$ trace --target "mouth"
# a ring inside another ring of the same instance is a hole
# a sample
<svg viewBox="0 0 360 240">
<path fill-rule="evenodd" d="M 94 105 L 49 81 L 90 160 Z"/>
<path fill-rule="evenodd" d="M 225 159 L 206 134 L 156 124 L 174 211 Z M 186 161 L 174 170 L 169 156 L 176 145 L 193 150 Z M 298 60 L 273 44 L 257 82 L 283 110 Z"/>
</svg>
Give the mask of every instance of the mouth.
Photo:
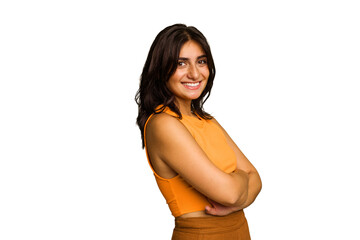
<svg viewBox="0 0 360 240">
<path fill-rule="evenodd" d="M 201 81 L 197 82 L 185 82 L 181 83 L 183 84 L 185 88 L 192 90 L 196 90 L 200 88 L 201 84 Z"/>
</svg>

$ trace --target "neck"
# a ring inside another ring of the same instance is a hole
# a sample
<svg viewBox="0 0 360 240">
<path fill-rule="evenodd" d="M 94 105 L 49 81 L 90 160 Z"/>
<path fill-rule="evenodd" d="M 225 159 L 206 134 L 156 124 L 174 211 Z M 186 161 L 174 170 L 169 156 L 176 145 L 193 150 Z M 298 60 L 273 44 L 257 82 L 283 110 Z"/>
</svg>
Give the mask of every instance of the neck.
<svg viewBox="0 0 360 240">
<path fill-rule="evenodd" d="M 193 114 L 191 110 L 191 101 L 183 102 L 176 101 L 175 103 L 176 105 L 179 109 L 181 114 L 185 115 L 192 116 Z"/>
</svg>

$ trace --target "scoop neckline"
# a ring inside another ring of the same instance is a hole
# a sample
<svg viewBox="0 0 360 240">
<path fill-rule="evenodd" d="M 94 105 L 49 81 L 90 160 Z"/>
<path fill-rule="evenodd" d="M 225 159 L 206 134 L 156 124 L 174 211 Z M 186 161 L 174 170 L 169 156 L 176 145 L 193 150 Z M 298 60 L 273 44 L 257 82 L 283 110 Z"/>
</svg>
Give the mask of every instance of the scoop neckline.
<svg viewBox="0 0 360 240">
<path fill-rule="evenodd" d="M 200 120 L 201 122 L 202 118 L 200 116 L 199 118 L 199 114 L 198 116 L 195 112 L 194 114 L 190 116 L 188 115 L 182 114 L 182 116 L 183 116 L 190 119 Z"/>
</svg>

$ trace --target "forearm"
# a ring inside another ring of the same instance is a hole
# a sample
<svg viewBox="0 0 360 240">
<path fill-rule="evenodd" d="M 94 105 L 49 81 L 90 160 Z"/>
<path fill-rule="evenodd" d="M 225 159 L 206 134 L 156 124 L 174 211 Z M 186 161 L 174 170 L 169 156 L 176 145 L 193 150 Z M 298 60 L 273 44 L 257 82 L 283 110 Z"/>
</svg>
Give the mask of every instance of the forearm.
<svg viewBox="0 0 360 240">
<path fill-rule="evenodd" d="M 241 195 L 235 203 L 230 205 L 222 205 L 214 201 L 209 199 L 211 205 L 206 207 L 205 213 L 218 216 L 224 216 L 229 214 L 243 209 L 247 207 L 252 204 L 257 196 L 261 189 L 261 181 L 259 176 L 257 172 L 253 172 L 247 173 L 241 170 L 237 170 L 229 174 L 241 185 L 237 184 L 238 187 L 241 187 L 240 195 Z M 246 186 L 245 184 L 246 181 Z"/>
<path fill-rule="evenodd" d="M 252 204 L 255 200 L 261 189 L 261 180 L 259 175 L 257 172 L 253 172 L 247 173 L 241 170 L 237 169 L 233 174 L 236 174 L 239 179 L 239 181 L 244 181 L 245 176 L 243 175 L 246 175 L 247 179 L 247 184 L 245 188 L 244 185 L 240 191 L 239 190 L 239 195 L 237 201 L 231 206 L 238 208 L 239 210 L 247 207 Z"/>
<path fill-rule="evenodd" d="M 247 197 L 245 201 L 237 206 L 243 209 L 247 207 L 253 203 L 254 202 L 262 187 L 262 185 L 260 177 L 258 173 L 256 172 L 252 172 L 248 174 L 248 179 Z"/>
<path fill-rule="evenodd" d="M 238 206 L 242 206 L 247 201 L 248 197 L 248 193 L 249 179 L 250 181 L 249 176 L 245 171 L 238 169 L 237 169 L 233 172 L 229 174 L 234 178 L 234 179 L 237 183 L 235 186 L 234 192 L 235 196 L 235 199 L 230 206 L 236 207 Z"/>
</svg>

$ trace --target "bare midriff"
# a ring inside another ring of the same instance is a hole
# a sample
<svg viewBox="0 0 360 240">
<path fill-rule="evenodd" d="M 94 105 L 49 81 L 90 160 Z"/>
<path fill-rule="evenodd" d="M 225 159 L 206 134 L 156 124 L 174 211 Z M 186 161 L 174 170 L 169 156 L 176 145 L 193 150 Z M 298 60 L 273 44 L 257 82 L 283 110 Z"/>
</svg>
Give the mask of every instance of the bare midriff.
<svg viewBox="0 0 360 240">
<path fill-rule="evenodd" d="M 206 214 L 205 211 L 198 211 L 196 212 L 186 213 L 180 216 L 176 217 L 177 218 L 187 218 L 202 217 L 215 217 L 212 215 Z"/>
</svg>

